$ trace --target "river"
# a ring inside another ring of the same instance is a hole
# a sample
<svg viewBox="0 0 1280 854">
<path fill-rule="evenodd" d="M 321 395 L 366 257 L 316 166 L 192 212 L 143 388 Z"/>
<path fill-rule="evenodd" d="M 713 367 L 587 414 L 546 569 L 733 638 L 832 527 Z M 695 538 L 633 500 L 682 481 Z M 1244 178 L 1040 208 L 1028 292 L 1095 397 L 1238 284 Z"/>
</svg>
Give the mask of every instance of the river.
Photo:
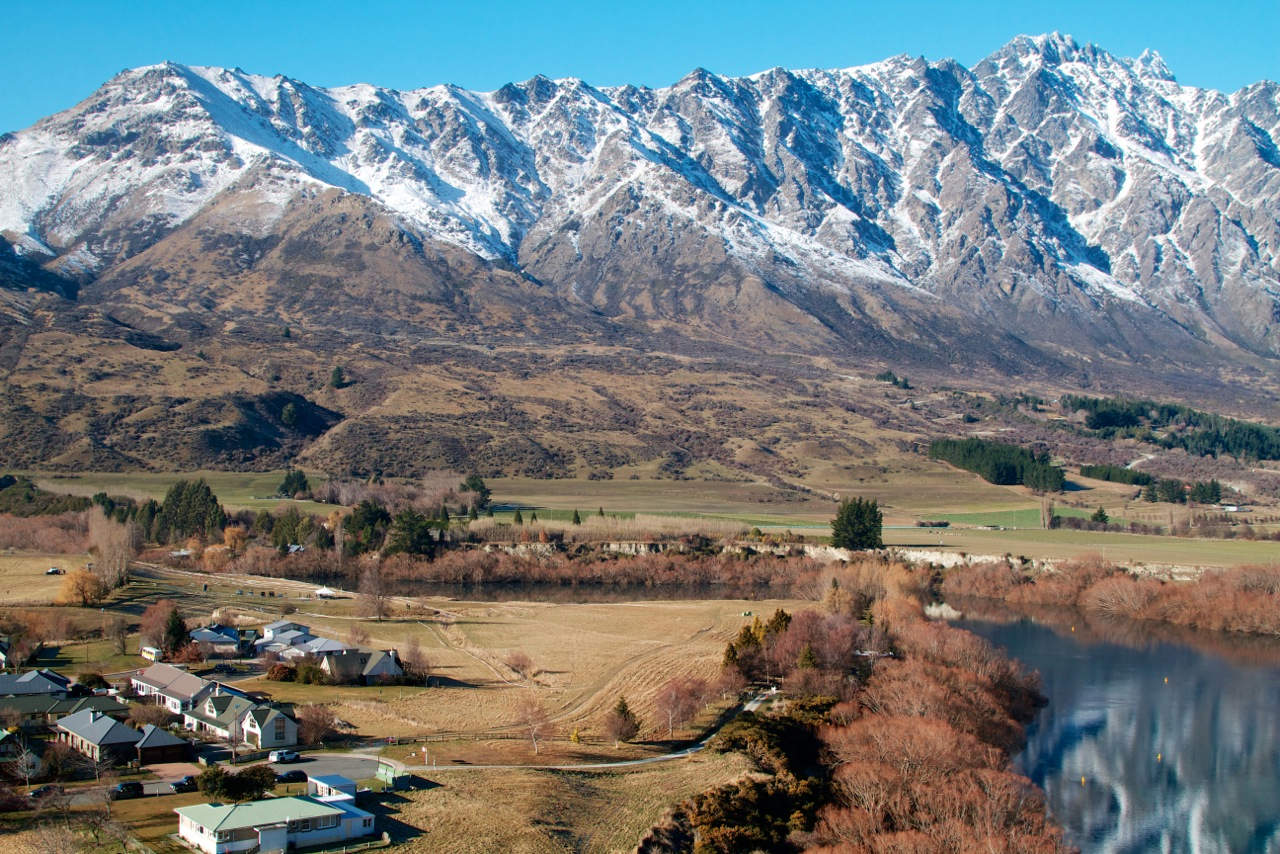
<svg viewBox="0 0 1280 854">
<path fill-rule="evenodd" d="M 1017 611 L 988 603 L 952 603 L 966 615 L 953 623 L 984 637 L 1041 674 L 1049 705 L 1029 728 L 1027 746 L 1014 760 L 1020 770 L 1046 791 L 1051 812 L 1082 852 L 1194 854 L 1280 854 L 1280 641 L 1230 637 L 1217 633 L 1180 631 L 1166 626 L 1090 621 L 1078 613 L 1059 611 Z"/>
</svg>

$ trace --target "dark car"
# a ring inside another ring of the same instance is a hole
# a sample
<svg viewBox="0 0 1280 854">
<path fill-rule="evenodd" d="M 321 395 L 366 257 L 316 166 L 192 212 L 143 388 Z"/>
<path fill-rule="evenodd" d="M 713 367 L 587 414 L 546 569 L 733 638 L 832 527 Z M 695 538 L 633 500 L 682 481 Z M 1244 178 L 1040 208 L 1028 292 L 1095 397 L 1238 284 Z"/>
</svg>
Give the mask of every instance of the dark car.
<svg viewBox="0 0 1280 854">
<path fill-rule="evenodd" d="M 276 784 L 293 783 L 303 783 L 308 781 L 308 775 L 303 771 L 299 769 L 292 769 L 276 775 Z"/>
<path fill-rule="evenodd" d="M 170 788 L 175 793 L 198 791 L 198 785 L 197 778 L 193 775 L 188 775 L 176 781 L 170 783 Z"/>
<path fill-rule="evenodd" d="M 64 788 L 58 785 L 48 784 L 39 787 L 28 793 L 28 797 L 34 800 L 38 800 L 56 794 L 63 794 Z"/>
<path fill-rule="evenodd" d="M 108 793 L 109 797 L 113 800 L 130 799 L 143 797 L 145 793 L 141 782 L 133 781 L 127 781 L 116 784 Z"/>
</svg>

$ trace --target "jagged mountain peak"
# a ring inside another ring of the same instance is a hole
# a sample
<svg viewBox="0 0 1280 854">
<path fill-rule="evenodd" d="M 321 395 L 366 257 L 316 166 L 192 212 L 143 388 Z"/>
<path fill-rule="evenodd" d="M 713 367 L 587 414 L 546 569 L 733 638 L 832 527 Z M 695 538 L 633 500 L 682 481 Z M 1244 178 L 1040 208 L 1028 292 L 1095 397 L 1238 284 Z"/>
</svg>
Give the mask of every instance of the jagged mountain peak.
<svg viewBox="0 0 1280 854">
<path fill-rule="evenodd" d="M 839 70 L 772 70 L 731 78 L 698 67 L 669 87 L 593 87 L 581 79 L 538 76 L 484 94 L 446 85 L 399 91 L 364 83 L 324 89 L 279 75 L 167 63 L 121 72 L 81 105 L 0 140 L 0 231 L 17 252 L 68 276 L 92 277 L 164 240 L 213 204 L 254 211 L 245 233 L 266 234 L 289 206 L 326 187 L 365 197 L 417 240 L 438 241 L 517 268 L 568 300 L 611 314 L 675 319 L 707 311 L 706 295 L 746 276 L 827 328 L 840 328 L 843 316 L 887 319 L 922 300 L 1000 322 L 1021 336 L 1152 353 L 1144 323 L 1161 342 L 1227 341 L 1270 357 L 1280 352 L 1280 254 L 1277 86 L 1263 82 L 1228 96 L 1179 85 L 1153 50 L 1129 61 L 1065 34 L 1020 36 L 972 67 L 904 55 Z M 1096 330 L 1060 319 L 1093 317 Z"/>
</svg>

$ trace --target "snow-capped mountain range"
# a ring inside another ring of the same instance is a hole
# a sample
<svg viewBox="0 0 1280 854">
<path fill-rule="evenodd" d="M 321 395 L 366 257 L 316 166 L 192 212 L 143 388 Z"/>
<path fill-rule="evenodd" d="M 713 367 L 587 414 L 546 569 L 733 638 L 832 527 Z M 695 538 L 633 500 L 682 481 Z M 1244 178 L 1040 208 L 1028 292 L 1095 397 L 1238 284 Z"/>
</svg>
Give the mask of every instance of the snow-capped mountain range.
<svg viewBox="0 0 1280 854">
<path fill-rule="evenodd" d="M 1280 349 L 1280 85 L 1262 81 L 1232 94 L 1181 86 L 1155 52 L 1130 60 L 1058 34 L 1018 38 L 972 68 L 904 56 L 844 70 L 773 70 L 735 79 L 697 70 L 668 88 L 594 88 L 581 80 L 536 78 L 483 94 L 447 85 L 403 92 L 363 84 L 322 90 L 291 79 L 170 63 L 122 72 L 81 104 L 0 139 L 0 232 L 22 264 L 85 283 L 108 282 L 130 264 L 181 278 L 180 265 L 157 249 L 197 225 L 261 239 L 284 228 L 290 213 L 332 191 L 366 199 L 411 240 L 452 247 L 535 281 L 568 306 L 655 323 L 697 322 L 717 335 L 739 337 L 760 304 L 760 326 L 790 325 L 769 338 L 796 348 L 808 334 L 828 346 L 856 344 L 873 334 L 899 343 L 921 338 L 923 325 L 943 317 L 941 336 L 992 328 L 1052 357 L 1145 359 L 1159 352 L 1227 351 L 1274 359 Z M 743 282 L 756 286 L 763 304 L 743 296 Z"/>
</svg>

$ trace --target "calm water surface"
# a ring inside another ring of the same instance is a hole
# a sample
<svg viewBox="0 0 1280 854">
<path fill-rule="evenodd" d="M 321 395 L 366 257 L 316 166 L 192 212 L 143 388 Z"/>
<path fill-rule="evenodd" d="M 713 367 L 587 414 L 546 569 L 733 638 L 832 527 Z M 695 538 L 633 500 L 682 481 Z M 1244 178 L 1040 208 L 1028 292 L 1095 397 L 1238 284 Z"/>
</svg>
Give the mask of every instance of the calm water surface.
<svg viewBox="0 0 1280 854">
<path fill-rule="evenodd" d="M 1040 672 L 1050 703 L 1028 730 L 1028 747 L 1014 759 L 1020 770 L 1046 791 L 1051 811 L 1083 852 L 1170 852 L 1223 852 L 1280 854 L 1280 642 L 1227 638 L 1216 633 L 1179 633 L 1166 627 L 1090 624 L 1082 617 L 1055 613 L 1051 625 L 1006 611 L 997 620 L 973 619 L 969 612 L 955 624 L 982 636 Z"/>
</svg>

